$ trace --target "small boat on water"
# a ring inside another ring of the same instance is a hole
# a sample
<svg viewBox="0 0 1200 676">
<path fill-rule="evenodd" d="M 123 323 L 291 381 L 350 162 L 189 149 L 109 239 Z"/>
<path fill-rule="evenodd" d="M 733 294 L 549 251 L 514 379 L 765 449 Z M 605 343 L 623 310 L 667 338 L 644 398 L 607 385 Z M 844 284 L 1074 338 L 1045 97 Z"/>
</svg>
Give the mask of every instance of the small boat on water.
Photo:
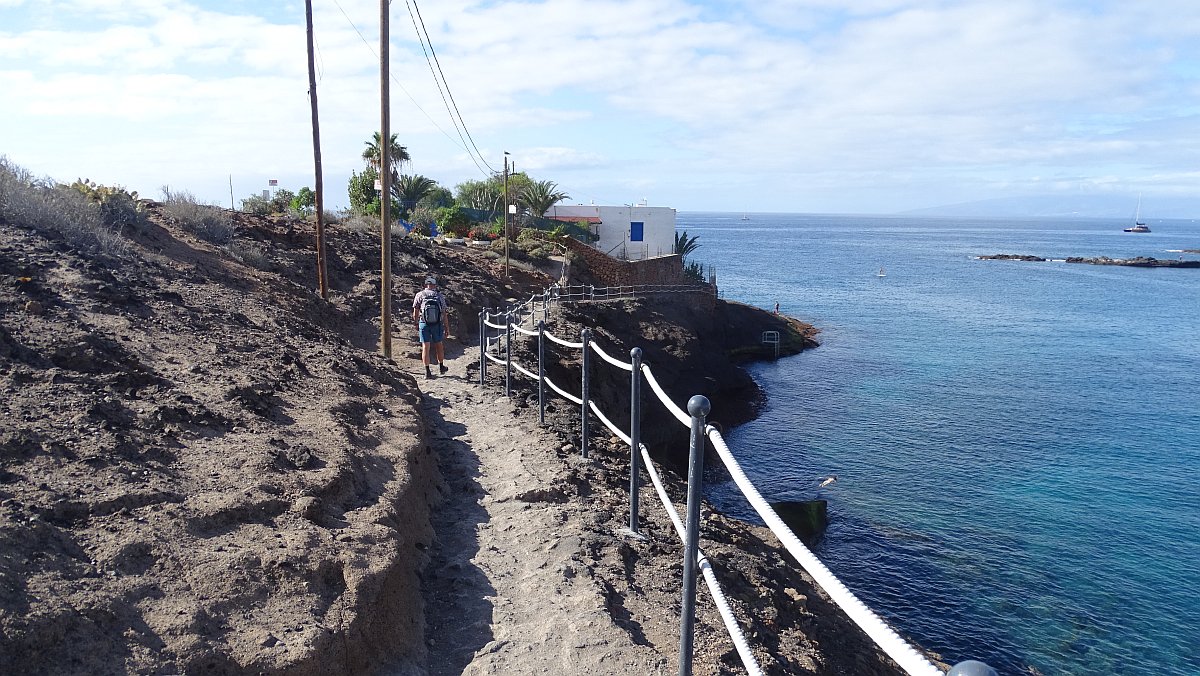
<svg viewBox="0 0 1200 676">
<path fill-rule="evenodd" d="M 1138 205 L 1135 212 L 1134 225 L 1124 229 L 1124 232 L 1133 233 L 1148 233 L 1152 231 L 1145 222 L 1140 221 L 1140 208 L 1141 198 L 1139 197 Z"/>
<path fill-rule="evenodd" d="M 885 277 L 886 275 L 885 270 L 882 266 L 877 273 L 877 277 Z"/>
</svg>

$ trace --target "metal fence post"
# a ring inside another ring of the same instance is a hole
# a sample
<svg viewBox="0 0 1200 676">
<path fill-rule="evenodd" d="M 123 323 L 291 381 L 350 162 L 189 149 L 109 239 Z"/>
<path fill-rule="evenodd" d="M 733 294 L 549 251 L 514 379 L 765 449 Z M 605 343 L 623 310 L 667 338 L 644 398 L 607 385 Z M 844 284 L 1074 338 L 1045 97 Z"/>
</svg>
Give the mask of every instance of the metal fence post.
<svg viewBox="0 0 1200 676">
<path fill-rule="evenodd" d="M 582 352 L 583 350 L 581 369 L 582 373 L 581 380 L 581 398 L 582 402 L 581 413 L 581 453 L 584 458 L 588 458 L 589 422 L 589 384 L 590 348 L 591 330 L 586 328 L 581 331 L 582 341 Z"/>
<path fill-rule="evenodd" d="M 511 310 L 504 315 L 505 319 L 505 397 L 511 397 L 511 347 L 512 323 Z"/>
<path fill-rule="evenodd" d="M 679 676 L 690 676 L 692 672 L 692 654 L 694 635 L 696 578 L 698 552 L 700 509 L 702 497 L 703 466 L 705 442 L 704 437 L 705 420 L 711 409 L 710 401 L 700 394 L 689 398 L 687 408 L 691 418 L 690 450 L 688 480 L 687 517 L 686 521 L 681 618 L 681 633 L 679 655 Z"/>
<path fill-rule="evenodd" d="M 486 309 L 480 311 L 479 316 L 480 361 L 479 378 L 479 382 L 481 389 L 485 386 L 486 362 L 486 345 L 487 341 L 486 334 Z"/>
<path fill-rule="evenodd" d="M 544 386 L 545 377 L 544 358 L 544 343 L 545 321 L 543 320 L 538 322 L 538 392 L 539 414 L 539 424 L 545 425 L 545 409 Z"/>
<path fill-rule="evenodd" d="M 640 392 L 642 350 L 636 346 L 630 352 L 632 365 L 631 382 L 630 426 L 631 449 L 630 472 L 630 504 L 629 527 L 633 533 L 638 534 L 638 524 L 640 469 L 640 452 L 641 397 Z"/>
</svg>

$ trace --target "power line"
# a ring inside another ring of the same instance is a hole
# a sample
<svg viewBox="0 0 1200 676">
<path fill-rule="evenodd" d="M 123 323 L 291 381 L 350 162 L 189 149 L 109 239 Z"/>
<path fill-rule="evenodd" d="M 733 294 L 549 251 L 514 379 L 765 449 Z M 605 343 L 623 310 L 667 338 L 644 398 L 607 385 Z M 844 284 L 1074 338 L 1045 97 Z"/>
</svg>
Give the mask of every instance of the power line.
<svg viewBox="0 0 1200 676">
<path fill-rule="evenodd" d="M 455 119 L 446 98 L 446 93 L 443 89 L 443 82 L 438 78 L 438 74 L 434 69 L 433 63 L 430 60 L 429 50 L 432 50 L 432 44 L 427 51 L 425 40 L 422 38 L 420 29 L 417 26 L 417 20 L 413 13 L 412 5 L 406 1 L 406 5 L 408 9 L 413 25 L 426 60 L 430 68 L 435 84 L 438 89 L 446 109 L 464 147 L 470 156 L 470 150 L 465 147 L 467 142 L 459 125 L 459 121 Z M 472 160 L 480 171 L 484 171 L 476 159 L 475 155 L 471 155 Z"/>
<path fill-rule="evenodd" d="M 420 21 L 420 32 L 417 37 L 420 39 L 422 33 L 424 36 L 424 43 L 429 45 L 429 54 L 425 55 L 428 61 L 430 53 L 433 58 L 433 63 L 431 67 L 436 64 L 437 71 L 435 75 L 435 80 L 440 77 L 440 81 L 445 84 L 445 92 L 453 106 L 452 121 L 456 115 L 459 123 L 461 123 L 462 133 L 466 134 L 467 138 L 470 142 L 476 153 L 479 157 L 492 173 L 496 171 L 491 168 L 475 143 L 468 129 L 450 89 L 449 84 L 445 77 L 434 49 L 419 9 L 418 0 L 411 0 L 410 17 L 414 8 L 417 15 L 413 25 L 415 29 L 415 21 Z"/>
<path fill-rule="evenodd" d="M 401 89 L 414 105 L 430 122 L 436 128 L 453 143 L 463 149 L 474 160 L 471 150 L 448 134 L 420 105 L 412 95 L 393 74 L 389 74 L 391 79 Z M 347 21 L 358 35 L 370 53 L 378 60 L 378 55 L 370 43 L 363 35 L 337 0 L 332 0 Z M 491 175 L 479 168 L 477 161 L 476 165 L 484 175 Z"/>
</svg>

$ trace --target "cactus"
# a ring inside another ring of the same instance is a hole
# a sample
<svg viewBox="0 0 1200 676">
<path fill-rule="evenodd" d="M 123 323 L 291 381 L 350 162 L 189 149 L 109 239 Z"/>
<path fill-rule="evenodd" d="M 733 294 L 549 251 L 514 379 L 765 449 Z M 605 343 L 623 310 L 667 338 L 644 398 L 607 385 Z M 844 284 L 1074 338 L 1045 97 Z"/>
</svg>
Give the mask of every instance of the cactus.
<svg viewBox="0 0 1200 676">
<path fill-rule="evenodd" d="M 82 194 L 98 206 L 104 223 L 110 227 L 117 229 L 136 226 L 143 222 L 145 215 L 145 207 L 140 201 L 136 191 L 129 191 L 120 186 L 104 186 L 87 179 L 79 179 L 68 187 Z"/>
</svg>

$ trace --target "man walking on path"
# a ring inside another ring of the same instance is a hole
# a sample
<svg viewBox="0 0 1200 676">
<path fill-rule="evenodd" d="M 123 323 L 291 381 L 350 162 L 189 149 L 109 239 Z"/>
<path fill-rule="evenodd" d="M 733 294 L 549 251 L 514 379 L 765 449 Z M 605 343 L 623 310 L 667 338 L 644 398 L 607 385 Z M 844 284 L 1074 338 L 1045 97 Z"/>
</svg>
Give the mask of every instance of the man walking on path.
<svg viewBox="0 0 1200 676">
<path fill-rule="evenodd" d="M 436 279 L 432 276 L 425 278 L 425 287 L 413 297 L 413 320 L 418 322 L 418 328 L 422 349 L 422 361 L 425 366 L 426 378 L 432 378 L 431 363 L 438 363 L 439 372 L 443 374 L 448 370 L 445 364 L 444 351 L 445 326 L 448 319 L 448 305 L 443 295 L 439 292 Z"/>
</svg>

